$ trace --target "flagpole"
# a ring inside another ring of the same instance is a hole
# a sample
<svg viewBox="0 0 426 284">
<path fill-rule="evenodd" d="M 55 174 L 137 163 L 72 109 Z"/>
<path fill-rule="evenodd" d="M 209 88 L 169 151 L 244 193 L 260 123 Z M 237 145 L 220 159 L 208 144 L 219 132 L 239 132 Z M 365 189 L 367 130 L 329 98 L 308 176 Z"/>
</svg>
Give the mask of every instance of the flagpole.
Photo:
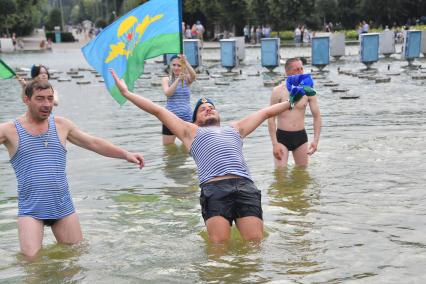
<svg viewBox="0 0 426 284">
<path fill-rule="evenodd" d="M 183 50 L 183 31 L 182 27 L 183 17 L 183 13 L 182 0 L 178 0 L 179 21 L 179 28 L 180 46 L 180 54 L 183 55 L 184 51 Z M 181 73 L 182 72 L 184 72 L 185 68 L 185 61 L 182 56 L 181 61 L 182 69 Z M 182 88 L 184 88 L 184 79 L 182 79 Z"/>
<path fill-rule="evenodd" d="M 179 26 L 180 44 L 180 53 L 183 54 L 183 32 L 182 27 L 183 17 L 182 12 L 183 14 L 182 0 L 178 0 L 179 18 Z"/>
</svg>

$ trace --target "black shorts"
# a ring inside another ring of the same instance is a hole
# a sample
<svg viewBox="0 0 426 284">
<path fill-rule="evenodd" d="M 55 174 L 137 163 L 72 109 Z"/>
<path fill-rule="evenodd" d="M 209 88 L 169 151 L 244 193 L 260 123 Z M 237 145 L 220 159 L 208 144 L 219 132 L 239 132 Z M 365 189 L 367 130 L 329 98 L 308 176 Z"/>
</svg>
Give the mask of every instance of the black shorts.
<svg viewBox="0 0 426 284">
<path fill-rule="evenodd" d="M 205 222 L 210 218 L 216 216 L 221 216 L 227 219 L 232 227 L 232 222 L 239 218 L 250 216 L 254 216 L 263 219 L 263 213 L 261 205 L 261 193 L 251 180 L 242 177 L 240 178 L 233 178 L 215 181 L 202 184 L 201 187 L 200 202 L 202 210 L 202 215 Z"/>
<path fill-rule="evenodd" d="M 43 219 L 41 220 L 45 226 L 50 226 L 50 227 L 54 225 L 56 222 L 60 220 L 61 219 Z"/>
<path fill-rule="evenodd" d="M 308 140 L 307 134 L 305 129 L 298 131 L 286 131 L 279 129 L 277 129 L 276 134 L 278 142 L 284 145 L 289 151 L 293 151 L 297 149 L 299 147 L 309 141 Z"/>
<path fill-rule="evenodd" d="M 170 131 L 172 130 L 168 129 L 163 123 L 162 128 L 162 134 L 165 135 L 175 135 Z"/>
</svg>

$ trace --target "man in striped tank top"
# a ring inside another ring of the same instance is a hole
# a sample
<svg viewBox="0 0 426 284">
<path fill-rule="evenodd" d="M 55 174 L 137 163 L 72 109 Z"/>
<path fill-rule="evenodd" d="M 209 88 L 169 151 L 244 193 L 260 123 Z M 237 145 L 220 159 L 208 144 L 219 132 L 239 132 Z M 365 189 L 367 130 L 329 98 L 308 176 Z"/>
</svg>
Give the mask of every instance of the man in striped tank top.
<svg viewBox="0 0 426 284">
<path fill-rule="evenodd" d="M 263 222 L 260 191 L 254 185 L 242 152 L 243 139 L 257 128 L 265 120 L 289 109 L 291 105 L 289 101 L 278 103 L 255 112 L 248 116 L 227 126 L 220 126 L 220 116 L 211 100 L 203 98 L 198 101 L 193 113 L 193 123 L 187 122 L 179 118 L 175 114 L 145 98 L 134 94 L 129 91 L 124 81 L 119 79 L 114 71 L 109 69 L 121 94 L 134 104 L 143 110 L 154 115 L 165 125 L 181 140 L 196 162 L 201 190 L 200 201 L 202 209 L 202 215 L 205 221 L 210 240 L 215 243 L 227 242 L 230 238 L 232 222 L 235 222 L 243 239 L 253 241 L 260 241 L 263 237 Z M 296 105 L 306 105 L 308 99 L 304 95 Z"/>
<path fill-rule="evenodd" d="M 106 140 L 89 135 L 80 130 L 76 125 L 66 118 L 53 116 L 51 112 L 54 105 L 54 92 L 52 86 L 45 80 L 35 80 L 28 84 L 25 89 L 24 103 L 28 106 L 26 113 L 13 121 L 0 124 L 0 143 L 5 145 L 9 153 L 11 162 L 16 174 L 18 186 L 18 229 L 21 252 L 30 259 L 34 258 L 42 246 L 44 225 L 50 225 L 58 243 L 73 244 L 80 242 L 83 238 L 79 221 L 69 192 L 66 174 L 66 141 L 108 157 L 123 159 L 138 164 L 141 169 L 144 164 L 143 157 L 139 154 L 129 152 L 114 145 Z"/>
</svg>

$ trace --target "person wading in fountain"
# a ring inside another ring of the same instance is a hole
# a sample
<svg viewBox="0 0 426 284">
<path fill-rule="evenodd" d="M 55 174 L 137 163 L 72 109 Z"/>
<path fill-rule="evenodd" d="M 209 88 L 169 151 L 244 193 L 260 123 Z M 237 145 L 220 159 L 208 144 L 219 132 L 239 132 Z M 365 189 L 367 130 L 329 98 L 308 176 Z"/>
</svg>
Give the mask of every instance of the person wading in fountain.
<svg viewBox="0 0 426 284">
<path fill-rule="evenodd" d="M 282 113 L 275 117 L 268 119 L 268 128 L 273 147 L 273 153 L 276 167 L 283 167 L 287 166 L 288 159 L 290 150 L 292 152 L 294 161 L 297 166 L 306 166 L 308 163 L 308 157 L 316 152 L 318 146 L 321 128 L 321 117 L 317 99 L 317 96 L 308 96 L 308 103 L 312 114 L 313 120 L 314 138 L 308 148 L 308 139 L 305 127 L 305 117 L 306 105 L 297 105 L 291 111 Z M 270 104 L 273 105 L 289 99 L 290 95 L 285 83 L 283 83 L 273 89 L 270 101 Z M 299 58 L 289 58 L 285 64 L 285 71 L 287 76 L 302 74 L 304 73 L 302 62 Z"/>
<path fill-rule="evenodd" d="M 69 244 L 79 243 L 83 238 L 80 226 L 69 191 L 66 173 L 66 141 L 108 157 L 123 159 L 136 164 L 141 168 L 145 165 L 142 155 L 128 152 L 103 139 L 86 134 L 68 119 L 51 115 L 54 102 L 53 87 L 45 80 L 36 80 L 29 83 L 25 89 L 24 102 L 27 106 L 27 112 L 13 121 L 0 124 L 0 144 L 4 144 L 9 152 L 11 164 L 15 171 L 18 185 L 18 229 L 20 245 L 22 253 L 31 259 L 35 257 L 42 246 L 44 225 L 50 225 L 58 243 Z"/>
<path fill-rule="evenodd" d="M 192 118 L 193 123 L 186 122 L 179 118 L 175 114 L 145 98 L 134 94 L 129 91 L 124 81 L 119 79 L 115 72 L 109 69 L 119 90 L 124 97 L 143 110 L 155 116 L 173 132 L 181 140 L 196 162 L 201 190 L 200 201 L 202 208 L 202 215 L 205 221 L 209 237 L 212 242 L 221 243 L 230 239 L 232 222 L 235 222 L 244 240 L 259 241 L 263 238 L 263 221 L 261 203 L 261 194 L 254 184 L 251 177 L 242 152 L 243 139 L 252 132 L 265 120 L 289 109 L 291 103 L 284 101 L 260 110 L 238 121 L 233 122 L 226 126 L 221 126 L 219 114 L 211 100 L 204 98 L 199 99 L 194 109 Z M 303 96 L 296 105 L 303 105 L 307 103 L 307 98 Z"/>
<path fill-rule="evenodd" d="M 50 79 L 50 74 L 48 71 L 47 67 L 43 65 L 33 65 L 31 69 L 31 76 L 32 80 L 46 80 L 46 81 Z M 18 80 L 22 87 L 22 98 L 24 101 L 25 93 L 25 88 L 27 84 L 27 83 L 23 78 L 19 77 Z M 59 104 L 59 96 L 56 90 L 54 88 L 54 106 L 58 106 Z"/>
<path fill-rule="evenodd" d="M 162 83 L 163 90 L 167 98 L 166 108 L 175 114 L 180 118 L 186 121 L 191 121 L 190 86 L 196 79 L 196 73 L 190 64 L 189 64 L 184 55 L 178 56 L 176 55 L 171 57 L 170 64 L 170 71 L 171 75 L 170 78 L 164 77 L 163 76 Z M 166 145 L 174 143 L 176 136 L 164 124 L 162 128 L 163 140 L 163 145 Z M 186 70 L 189 72 L 184 72 Z"/>
</svg>

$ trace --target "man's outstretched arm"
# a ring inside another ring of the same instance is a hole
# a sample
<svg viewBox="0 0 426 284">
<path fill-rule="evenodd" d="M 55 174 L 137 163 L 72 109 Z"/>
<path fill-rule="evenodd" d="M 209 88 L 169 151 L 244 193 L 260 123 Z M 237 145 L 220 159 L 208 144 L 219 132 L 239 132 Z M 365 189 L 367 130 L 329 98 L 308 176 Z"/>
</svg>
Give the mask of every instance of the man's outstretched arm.
<svg viewBox="0 0 426 284">
<path fill-rule="evenodd" d="M 245 137 L 255 130 L 261 123 L 267 119 L 275 116 L 284 111 L 290 109 L 290 101 L 283 101 L 285 102 L 278 103 L 262 109 L 255 112 L 249 115 L 241 120 L 236 122 L 233 126 L 239 130 L 241 137 Z M 306 104 L 308 99 L 304 96 L 299 100 L 298 104 Z"/>
<path fill-rule="evenodd" d="M 107 140 L 97 137 L 88 134 L 79 129 L 76 125 L 69 120 L 64 118 L 57 117 L 59 124 L 62 127 L 67 129 L 67 140 L 74 144 L 78 146 L 97 153 L 104 156 L 114 158 L 123 159 L 129 162 L 133 163 L 138 164 L 141 169 L 144 165 L 144 160 L 143 156 L 137 153 L 132 153 L 125 150 L 115 145 Z"/>
<path fill-rule="evenodd" d="M 115 83 L 120 92 L 123 96 L 134 104 L 141 109 L 155 116 L 168 128 L 188 147 L 189 147 L 192 142 L 192 138 L 195 134 L 197 128 L 194 124 L 186 122 L 179 118 L 173 113 L 169 111 L 165 108 L 155 103 L 150 100 L 143 97 L 130 92 L 127 87 L 126 83 L 118 77 L 114 70 L 110 69 L 110 71 L 115 81 Z"/>
</svg>

